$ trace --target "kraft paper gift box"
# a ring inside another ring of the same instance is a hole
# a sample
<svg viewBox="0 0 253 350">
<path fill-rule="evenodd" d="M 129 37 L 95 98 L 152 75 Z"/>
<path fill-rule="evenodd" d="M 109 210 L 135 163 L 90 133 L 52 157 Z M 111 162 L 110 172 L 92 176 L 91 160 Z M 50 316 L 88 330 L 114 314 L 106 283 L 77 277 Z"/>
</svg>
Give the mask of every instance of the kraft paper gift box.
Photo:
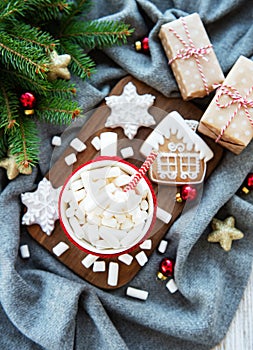
<svg viewBox="0 0 253 350">
<path fill-rule="evenodd" d="M 241 55 L 230 71 L 221 87 L 217 89 L 216 94 L 203 115 L 200 121 L 198 129 L 200 132 L 214 139 L 223 146 L 236 154 L 238 154 L 246 147 L 253 137 L 253 61 Z"/>
<path fill-rule="evenodd" d="M 197 12 L 190 15 L 162 25 L 159 33 L 159 37 L 169 61 L 183 99 L 186 100 L 199 97 L 204 97 L 214 90 L 213 85 L 224 81 L 224 76 L 203 24 Z"/>
</svg>

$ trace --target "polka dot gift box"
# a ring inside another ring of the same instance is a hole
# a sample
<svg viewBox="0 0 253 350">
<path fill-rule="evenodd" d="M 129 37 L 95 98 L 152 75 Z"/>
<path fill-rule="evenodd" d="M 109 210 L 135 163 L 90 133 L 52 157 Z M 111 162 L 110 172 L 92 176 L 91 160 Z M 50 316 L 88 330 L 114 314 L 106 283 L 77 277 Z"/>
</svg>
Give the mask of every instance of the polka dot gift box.
<svg viewBox="0 0 253 350">
<path fill-rule="evenodd" d="M 223 84 L 218 87 L 215 96 L 202 116 L 198 130 L 202 133 L 214 139 L 223 146 L 236 154 L 238 154 L 246 147 L 253 137 L 253 61 L 241 55 L 228 74 Z"/>
<path fill-rule="evenodd" d="M 183 99 L 187 100 L 198 97 L 203 97 L 207 95 L 216 88 L 213 85 L 224 81 L 224 76 L 210 41 L 200 17 L 196 12 L 190 15 L 162 25 L 159 34 L 160 39 L 166 54 L 180 90 Z"/>
</svg>

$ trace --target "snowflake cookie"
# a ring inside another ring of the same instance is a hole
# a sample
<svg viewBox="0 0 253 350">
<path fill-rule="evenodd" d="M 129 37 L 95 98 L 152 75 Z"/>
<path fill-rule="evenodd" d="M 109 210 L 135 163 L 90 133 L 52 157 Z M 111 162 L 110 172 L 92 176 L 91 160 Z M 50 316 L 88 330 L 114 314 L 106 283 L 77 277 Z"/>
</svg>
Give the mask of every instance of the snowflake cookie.
<svg viewBox="0 0 253 350">
<path fill-rule="evenodd" d="M 50 181 L 44 178 L 38 185 L 38 189 L 34 192 L 29 192 L 21 194 L 21 200 L 23 204 L 27 207 L 27 211 L 24 215 L 22 219 L 22 224 L 24 225 L 39 224 L 43 232 L 50 236 L 54 228 L 55 221 L 59 218 L 58 211 L 58 200 L 61 187 L 57 189 L 53 188 Z"/>
<path fill-rule="evenodd" d="M 149 94 L 140 95 L 136 92 L 136 88 L 133 83 L 129 82 L 124 88 L 123 93 L 119 96 L 110 96 L 105 98 L 107 104 L 111 109 L 111 113 L 107 120 L 105 124 L 106 127 L 116 128 L 117 127 L 122 127 L 126 136 L 130 139 L 133 139 L 137 132 L 139 127 L 143 126 L 147 127 L 156 124 L 156 123 L 152 115 L 148 113 L 148 110 L 152 105 L 156 96 Z"/>
</svg>

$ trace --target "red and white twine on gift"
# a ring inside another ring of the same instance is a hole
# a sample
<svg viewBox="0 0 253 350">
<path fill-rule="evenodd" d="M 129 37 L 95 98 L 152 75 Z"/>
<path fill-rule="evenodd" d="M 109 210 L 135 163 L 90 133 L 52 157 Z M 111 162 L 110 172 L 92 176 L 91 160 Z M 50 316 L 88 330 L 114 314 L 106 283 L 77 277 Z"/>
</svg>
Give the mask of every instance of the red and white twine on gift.
<svg viewBox="0 0 253 350">
<path fill-rule="evenodd" d="M 141 180 L 146 173 L 157 157 L 158 153 L 158 151 L 156 150 L 152 150 L 142 165 L 138 170 L 138 171 L 134 176 L 130 182 L 125 186 L 124 191 L 125 192 L 126 192 L 135 188 L 140 180 Z"/>
<path fill-rule="evenodd" d="M 248 108 L 253 108 L 253 100 L 249 100 L 248 98 L 253 91 L 253 86 L 250 88 L 244 97 L 241 95 L 237 89 L 230 85 L 223 85 L 219 84 L 214 86 L 215 88 L 219 87 L 217 91 L 216 98 L 216 105 L 220 108 L 227 108 L 235 104 L 237 104 L 236 108 L 222 129 L 219 135 L 215 141 L 217 142 L 221 139 L 224 134 L 226 130 L 230 125 L 237 114 L 241 108 L 243 108 L 246 115 L 252 127 L 253 127 L 253 120 L 251 116 L 250 115 Z M 224 95 L 229 97 L 232 99 L 228 102 L 223 104 L 219 102 L 220 98 Z"/>
<path fill-rule="evenodd" d="M 177 59 L 189 59 L 190 57 L 194 57 L 197 65 L 198 70 L 200 75 L 205 89 L 207 94 L 209 94 L 209 89 L 207 80 L 203 71 L 203 69 L 199 58 L 201 58 L 207 61 L 208 59 L 204 56 L 210 53 L 208 49 L 212 48 L 212 44 L 209 44 L 204 46 L 200 48 L 197 48 L 194 44 L 192 39 L 186 22 L 183 17 L 179 18 L 181 19 L 184 29 L 188 39 L 189 43 L 186 42 L 173 28 L 169 27 L 169 29 L 176 37 L 182 44 L 184 48 L 178 50 L 176 56 L 169 60 L 169 64 L 171 64 Z"/>
</svg>

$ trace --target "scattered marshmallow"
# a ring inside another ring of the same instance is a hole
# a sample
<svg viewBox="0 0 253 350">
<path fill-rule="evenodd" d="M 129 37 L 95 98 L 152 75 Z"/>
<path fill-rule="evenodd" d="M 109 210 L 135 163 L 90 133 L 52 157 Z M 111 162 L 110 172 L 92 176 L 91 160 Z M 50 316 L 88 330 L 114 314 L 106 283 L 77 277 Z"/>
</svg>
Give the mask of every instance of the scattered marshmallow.
<svg viewBox="0 0 253 350">
<path fill-rule="evenodd" d="M 101 222 L 102 224 L 102 225 L 114 228 L 118 227 L 117 226 L 117 221 L 116 219 L 111 217 L 112 218 L 103 217 Z"/>
<path fill-rule="evenodd" d="M 96 210 L 95 210 L 92 212 L 87 214 L 87 222 L 92 225 L 95 225 L 100 226 L 101 224 L 101 217 L 98 215 L 96 215 Z"/>
<path fill-rule="evenodd" d="M 106 178 L 112 178 L 120 176 L 122 172 L 120 168 L 116 166 L 113 166 L 113 168 L 112 166 L 106 174 Z"/>
<path fill-rule="evenodd" d="M 102 239 L 100 239 L 94 243 L 95 247 L 98 249 L 110 249 L 112 248 L 110 244 L 106 241 Z"/>
<path fill-rule="evenodd" d="M 146 250 L 150 250 L 152 247 L 152 240 L 150 239 L 145 240 L 144 242 L 139 245 L 140 248 Z"/>
<path fill-rule="evenodd" d="M 70 190 L 66 191 L 64 191 L 62 197 L 62 201 L 63 199 L 64 203 L 70 203 L 71 200 L 73 200 L 73 192 Z"/>
<path fill-rule="evenodd" d="M 142 235 L 142 225 L 137 225 L 139 226 L 135 227 L 128 232 L 125 236 L 120 242 L 123 247 L 125 246 L 126 247 L 130 246 L 137 240 L 140 235 Z"/>
<path fill-rule="evenodd" d="M 81 262 L 84 267 L 89 268 L 99 257 L 95 255 L 89 254 L 81 261 Z"/>
<path fill-rule="evenodd" d="M 146 201 L 148 200 L 142 200 L 140 206 L 141 210 L 148 210 L 149 206 L 148 202 Z"/>
<path fill-rule="evenodd" d="M 100 134 L 100 147 L 101 147 L 100 151 L 100 155 L 103 156 L 117 156 L 117 141 L 118 137 L 117 133 L 113 132 L 104 132 Z"/>
<path fill-rule="evenodd" d="M 86 238 L 86 236 L 85 231 L 84 231 L 76 217 L 75 218 L 74 216 L 69 218 L 69 223 L 72 228 L 72 229 L 75 234 L 77 238 L 81 239 Z"/>
<path fill-rule="evenodd" d="M 73 217 L 75 212 L 74 208 L 70 206 L 70 207 L 67 208 L 65 214 L 66 212 L 66 217 L 69 218 Z"/>
<path fill-rule="evenodd" d="M 105 186 L 105 190 L 109 193 L 111 193 L 115 192 L 115 191 L 117 188 L 114 183 L 109 183 L 109 184 Z"/>
<path fill-rule="evenodd" d="M 164 210 L 159 207 L 157 207 L 157 212 L 156 214 L 157 218 L 167 224 L 169 223 L 172 217 L 172 215 L 168 212 Z"/>
<path fill-rule="evenodd" d="M 133 221 L 131 219 L 127 218 L 126 218 L 124 222 L 120 225 L 120 228 L 123 230 L 127 230 L 127 231 L 132 229 L 134 225 Z M 135 236 L 135 239 L 137 234 L 138 236 L 138 231 L 135 230 L 135 231 L 130 234 L 131 231 L 129 231 L 128 235 L 128 239 L 126 239 L 127 242 L 132 241 L 133 238 L 133 241 Z M 124 244 L 122 240 L 122 244 L 125 245 L 126 243 L 124 240 Z"/>
<path fill-rule="evenodd" d="M 22 258 L 25 259 L 29 258 L 30 257 L 30 253 L 29 248 L 27 244 L 20 246 L 20 253 Z"/>
<path fill-rule="evenodd" d="M 128 207 L 128 211 L 131 211 L 137 208 L 140 204 L 140 202 L 142 198 L 142 196 L 135 193 L 134 190 L 130 190 L 126 193 L 128 193 L 128 203 L 127 201 Z"/>
<path fill-rule="evenodd" d="M 142 251 L 138 253 L 135 257 L 140 266 L 144 266 L 148 261 L 148 259 L 144 251 Z"/>
<path fill-rule="evenodd" d="M 81 211 L 79 207 L 77 208 L 76 208 L 74 212 L 74 216 L 79 220 L 80 225 L 82 225 L 86 223 L 85 216 L 83 212 Z"/>
<path fill-rule="evenodd" d="M 70 142 L 70 146 L 75 150 L 78 152 L 80 152 L 84 151 L 87 147 L 79 138 L 75 138 Z"/>
<path fill-rule="evenodd" d="M 99 229 L 99 236 L 107 242 L 108 242 L 111 247 L 116 249 L 120 247 L 120 242 L 115 235 L 112 234 L 105 226 L 101 226 Z M 103 225 L 103 220 L 105 219 L 102 219 L 102 223 Z M 116 220 L 115 218 L 114 220 Z"/>
<path fill-rule="evenodd" d="M 74 196 L 76 202 L 79 202 L 83 200 L 86 196 L 86 190 L 82 188 L 82 189 L 77 190 L 79 191 L 75 191 L 73 192 Z"/>
<path fill-rule="evenodd" d="M 83 183 L 81 179 L 77 180 L 76 180 L 72 182 L 71 181 L 70 188 L 72 191 L 77 191 L 83 188 Z"/>
<path fill-rule="evenodd" d="M 126 291 L 126 295 L 128 295 L 128 296 L 142 300 L 147 300 L 148 296 L 149 293 L 147 291 L 131 287 L 128 287 Z"/>
<path fill-rule="evenodd" d="M 99 151 L 101 147 L 101 145 L 100 138 L 98 136 L 94 137 L 91 141 L 91 143 L 96 150 Z"/>
<path fill-rule="evenodd" d="M 89 240 L 92 244 L 96 244 L 94 243 L 99 240 L 100 235 L 99 234 L 98 226 L 96 225 L 91 225 L 93 224 L 89 225 L 88 223 L 87 230 L 87 235 Z"/>
<path fill-rule="evenodd" d="M 174 293 L 178 290 L 178 288 L 174 280 L 175 279 L 171 279 L 166 283 L 166 287 L 170 292 L 171 293 L 173 294 Z"/>
<path fill-rule="evenodd" d="M 119 265 L 118 263 L 114 262 L 110 262 L 109 265 L 108 275 L 107 284 L 111 286 L 116 286 L 118 283 Z"/>
<path fill-rule="evenodd" d="M 132 147 L 131 146 L 130 147 L 122 148 L 120 151 L 123 159 L 124 158 L 129 158 L 134 156 L 134 151 Z"/>
<path fill-rule="evenodd" d="M 127 254 L 123 254 L 119 256 L 118 255 L 118 260 L 129 266 L 132 262 L 133 258 L 133 256 L 130 256 L 132 255 L 125 253 Z"/>
<path fill-rule="evenodd" d="M 163 252 L 164 254 L 166 250 L 168 245 L 168 241 L 164 240 L 161 240 L 159 245 L 158 247 L 158 251 L 163 254 Z"/>
<path fill-rule="evenodd" d="M 123 174 L 119 176 L 114 180 L 114 184 L 118 187 L 124 186 L 128 184 L 130 182 L 131 178 L 132 177 L 126 174 Z"/>
<path fill-rule="evenodd" d="M 83 200 L 79 202 L 79 207 L 83 212 L 87 212 L 88 213 L 94 210 L 97 206 L 97 204 L 94 198 L 89 194 L 87 194 L 85 198 Z"/>
<path fill-rule="evenodd" d="M 54 146 L 61 146 L 62 140 L 61 142 L 61 137 L 57 136 L 54 136 L 52 139 L 51 144 Z"/>
<path fill-rule="evenodd" d="M 75 153 L 73 153 L 69 154 L 69 155 L 65 157 L 65 163 L 69 166 L 75 163 L 77 160 Z"/>
<path fill-rule="evenodd" d="M 106 266 L 105 261 L 95 261 L 93 264 L 93 272 L 104 272 L 106 270 Z"/>
<path fill-rule="evenodd" d="M 69 245 L 68 245 L 64 242 L 60 241 L 62 242 L 59 242 L 56 246 L 52 248 L 53 253 L 58 257 L 60 256 L 69 249 Z"/>
<path fill-rule="evenodd" d="M 89 170 L 87 177 L 88 175 L 89 177 L 89 185 L 91 181 L 95 181 L 99 180 L 104 179 L 106 178 L 106 174 L 110 171 L 110 166 L 104 166 L 106 167 L 102 167 Z"/>
</svg>

